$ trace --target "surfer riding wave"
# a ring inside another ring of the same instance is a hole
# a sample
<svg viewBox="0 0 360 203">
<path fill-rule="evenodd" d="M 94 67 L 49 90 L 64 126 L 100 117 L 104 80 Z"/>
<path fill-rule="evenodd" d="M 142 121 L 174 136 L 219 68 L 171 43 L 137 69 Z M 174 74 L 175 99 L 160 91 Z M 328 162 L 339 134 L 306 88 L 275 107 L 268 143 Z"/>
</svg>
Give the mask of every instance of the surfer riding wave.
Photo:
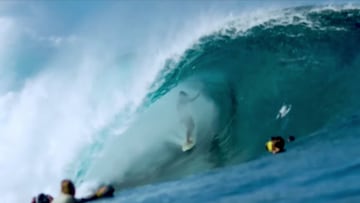
<svg viewBox="0 0 360 203">
<path fill-rule="evenodd" d="M 179 119 L 181 124 L 186 128 L 186 140 L 182 147 L 182 151 L 187 151 L 193 148 L 195 144 L 195 138 L 193 133 L 194 131 L 195 126 L 194 121 L 189 110 L 188 104 L 194 101 L 199 97 L 200 93 L 199 93 L 195 96 L 191 98 L 189 96 L 185 91 L 180 91 L 177 103 L 177 111 L 179 115 Z"/>
</svg>

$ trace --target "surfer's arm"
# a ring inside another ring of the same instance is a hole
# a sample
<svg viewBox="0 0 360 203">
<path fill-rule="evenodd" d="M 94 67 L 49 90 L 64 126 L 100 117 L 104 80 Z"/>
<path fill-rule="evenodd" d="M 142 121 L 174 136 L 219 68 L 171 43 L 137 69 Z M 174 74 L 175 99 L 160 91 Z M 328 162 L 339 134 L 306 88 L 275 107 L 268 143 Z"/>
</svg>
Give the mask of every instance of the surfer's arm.
<svg viewBox="0 0 360 203">
<path fill-rule="evenodd" d="M 199 97 L 201 93 L 199 91 L 198 94 L 192 98 L 191 98 L 187 101 L 191 102 L 194 101 Z"/>
<path fill-rule="evenodd" d="M 98 189 L 95 194 L 91 195 L 88 197 L 77 200 L 77 203 L 82 203 L 91 201 L 96 200 L 102 198 L 114 197 L 113 196 L 115 190 L 112 185 L 105 185 L 107 186 L 103 186 Z"/>
<path fill-rule="evenodd" d="M 91 201 L 98 199 L 98 198 L 94 193 L 94 195 L 84 198 L 79 199 L 78 198 L 77 203 L 83 203 Z"/>
</svg>

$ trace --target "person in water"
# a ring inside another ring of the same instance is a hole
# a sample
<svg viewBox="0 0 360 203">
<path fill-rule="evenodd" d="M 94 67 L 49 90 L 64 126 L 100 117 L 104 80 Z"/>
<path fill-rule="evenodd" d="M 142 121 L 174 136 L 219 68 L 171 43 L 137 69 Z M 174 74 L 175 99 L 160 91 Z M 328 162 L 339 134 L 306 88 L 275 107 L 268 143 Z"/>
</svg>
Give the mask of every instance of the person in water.
<svg viewBox="0 0 360 203">
<path fill-rule="evenodd" d="M 285 151 L 285 143 L 284 139 L 280 136 L 275 136 L 277 137 L 271 137 L 271 139 L 267 142 L 265 146 L 266 146 L 266 150 L 274 154 L 280 153 Z"/>
<path fill-rule="evenodd" d="M 51 203 L 53 201 L 53 197 L 52 196 L 41 193 L 36 197 L 33 197 L 33 198 L 31 202 L 32 203 Z"/>
<path fill-rule="evenodd" d="M 295 141 L 295 137 L 293 136 L 289 136 L 288 138 L 288 142 L 292 142 Z"/>
<path fill-rule="evenodd" d="M 195 127 L 195 124 L 193 119 L 191 115 L 188 111 L 187 108 L 189 103 L 195 101 L 198 97 L 201 94 L 199 93 L 195 96 L 192 98 L 190 98 L 188 94 L 184 91 L 180 91 L 179 94 L 177 105 L 177 110 L 180 118 L 180 122 L 185 126 L 186 130 L 186 141 L 185 145 L 192 145 L 193 143 L 193 131 Z"/>
<path fill-rule="evenodd" d="M 75 187 L 72 181 L 67 179 L 66 179 L 61 182 L 61 192 L 59 196 L 54 199 L 49 195 L 41 194 L 39 194 L 37 198 L 33 198 L 32 203 L 83 203 L 102 198 L 111 197 L 113 197 L 114 192 L 114 188 L 110 185 L 103 186 L 99 188 L 96 192 L 88 197 L 84 198 L 78 199 L 75 198 Z"/>
<path fill-rule="evenodd" d="M 77 201 L 75 198 L 75 187 L 72 181 L 67 179 L 63 180 L 62 179 L 61 186 L 61 192 L 59 196 L 54 199 L 52 203 L 77 203 Z"/>
<path fill-rule="evenodd" d="M 271 137 L 271 139 L 267 142 L 266 142 L 265 146 L 267 151 L 272 153 L 275 154 L 283 152 L 285 152 L 285 140 L 284 138 L 280 136 L 275 136 L 277 137 Z M 295 137 L 293 136 L 289 136 L 288 138 L 288 142 L 291 142 L 295 140 Z"/>
</svg>

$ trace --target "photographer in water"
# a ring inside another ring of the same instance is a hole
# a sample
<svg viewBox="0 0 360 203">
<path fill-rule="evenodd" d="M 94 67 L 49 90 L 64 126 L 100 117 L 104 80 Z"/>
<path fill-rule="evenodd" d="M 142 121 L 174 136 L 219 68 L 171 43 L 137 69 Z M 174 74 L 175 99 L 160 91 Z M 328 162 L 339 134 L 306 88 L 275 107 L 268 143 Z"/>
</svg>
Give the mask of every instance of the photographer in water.
<svg viewBox="0 0 360 203">
<path fill-rule="evenodd" d="M 61 181 L 61 188 L 60 195 L 55 198 L 55 199 L 51 196 L 50 195 L 46 195 L 42 193 L 32 199 L 31 203 L 83 203 L 91 201 L 100 199 L 102 198 L 113 197 L 114 189 L 111 185 L 108 185 L 100 187 L 95 193 L 85 198 L 77 199 L 75 197 L 75 187 L 72 181 L 67 179 Z"/>
</svg>

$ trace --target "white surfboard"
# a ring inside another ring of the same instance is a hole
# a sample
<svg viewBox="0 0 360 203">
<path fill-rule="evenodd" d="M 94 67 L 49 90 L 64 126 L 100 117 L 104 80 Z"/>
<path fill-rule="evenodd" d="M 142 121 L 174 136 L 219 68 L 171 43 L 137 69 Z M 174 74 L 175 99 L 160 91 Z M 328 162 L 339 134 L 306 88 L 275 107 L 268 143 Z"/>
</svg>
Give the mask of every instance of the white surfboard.
<svg viewBox="0 0 360 203">
<path fill-rule="evenodd" d="M 195 145 L 196 143 L 193 139 L 192 142 L 188 143 L 189 142 L 185 142 L 182 146 L 182 151 L 185 152 L 191 150 Z"/>
<path fill-rule="evenodd" d="M 280 109 L 277 115 L 276 119 L 280 119 L 285 117 L 290 111 L 292 107 L 292 105 L 286 105 L 284 104 Z"/>
</svg>

